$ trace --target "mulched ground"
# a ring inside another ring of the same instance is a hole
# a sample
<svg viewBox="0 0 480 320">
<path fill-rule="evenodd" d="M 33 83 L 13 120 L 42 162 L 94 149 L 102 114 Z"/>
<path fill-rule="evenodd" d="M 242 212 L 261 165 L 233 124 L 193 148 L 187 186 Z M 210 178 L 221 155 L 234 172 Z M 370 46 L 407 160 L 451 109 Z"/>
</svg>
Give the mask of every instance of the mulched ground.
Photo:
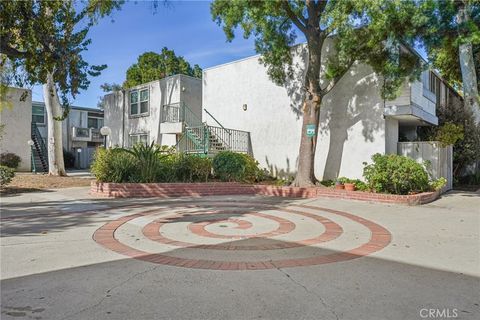
<svg viewBox="0 0 480 320">
<path fill-rule="evenodd" d="M 42 174 L 17 174 L 9 185 L 3 190 L 1 190 L 1 194 L 8 194 L 25 192 L 29 192 L 42 191 L 48 189 L 56 189 L 72 187 L 76 187 L 89 186 L 92 179 L 88 178 L 70 177 L 66 177 L 50 176 Z"/>
</svg>

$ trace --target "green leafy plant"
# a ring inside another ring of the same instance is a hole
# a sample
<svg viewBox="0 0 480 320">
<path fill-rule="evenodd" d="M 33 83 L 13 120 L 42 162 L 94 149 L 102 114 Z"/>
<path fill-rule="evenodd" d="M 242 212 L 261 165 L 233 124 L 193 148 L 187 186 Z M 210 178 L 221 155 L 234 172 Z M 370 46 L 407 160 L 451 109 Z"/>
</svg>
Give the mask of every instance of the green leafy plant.
<svg viewBox="0 0 480 320">
<path fill-rule="evenodd" d="M 430 182 L 430 186 L 433 190 L 437 191 L 442 189 L 447 183 L 447 180 L 443 177 L 441 177 L 435 180 Z"/>
<path fill-rule="evenodd" d="M 3 188 L 11 182 L 15 175 L 15 173 L 14 169 L 6 166 L 0 165 L 0 187 Z"/>
<path fill-rule="evenodd" d="M 1 154 L 0 155 L 0 165 L 15 169 L 17 169 L 21 161 L 21 158 L 17 155 L 13 153 L 3 153 Z"/>
<path fill-rule="evenodd" d="M 91 172 L 99 182 L 115 182 L 113 183 L 132 182 L 134 179 L 134 174 L 137 169 L 137 163 L 132 155 L 128 153 L 123 149 L 119 148 L 110 149 L 98 148 L 95 153 L 94 160 L 91 166 Z"/>
<path fill-rule="evenodd" d="M 209 158 L 196 155 L 187 154 L 180 153 L 176 157 L 173 163 L 174 172 L 174 176 L 176 181 L 187 182 L 203 182 L 207 181 L 210 174 L 212 170 L 212 160 Z"/>
<path fill-rule="evenodd" d="M 140 182 L 147 183 L 158 182 L 159 170 L 161 167 L 160 161 L 162 156 L 164 156 L 164 150 L 153 142 L 149 145 L 145 144 L 137 144 L 132 147 L 132 149 L 121 149 L 125 152 L 131 155 L 135 159 L 136 163 L 136 168 L 134 180 L 138 180 Z"/>
<path fill-rule="evenodd" d="M 435 136 L 435 140 L 440 142 L 440 144 L 443 148 L 449 145 L 454 145 L 456 142 L 464 139 L 464 130 L 463 126 L 459 125 L 449 122 L 447 122 L 438 128 Z"/>
<path fill-rule="evenodd" d="M 321 181 L 320 184 L 322 184 L 322 185 L 327 187 L 331 187 L 335 186 L 335 181 L 331 180 L 323 180 L 325 181 Z"/>
<path fill-rule="evenodd" d="M 368 191 L 370 190 L 368 185 L 364 182 L 359 179 L 352 179 L 345 177 L 341 177 L 336 180 L 341 184 L 343 184 L 350 183 L 355 185 L 356 190 L 363 191 Z"/>
<path fill-rule="evenodd" d="M 422 192 L 430 189 L 429 179 L 427 172 L 423 166 L 412 159 L 407 157 L 396 155 L 386 155 L 376 154 L 372 156 L 373 164 L 365 164 L 363 175 L 366 179 L 368 188 L 377 192 L 397 194 L 407 194 L 411 192 Z"/>
<path fill-rule="evenodd" d="M 229 151 L 223 151 L 216 155 L 213 160 L 213 169 L 215 176 L 224 181 L 253 182 L 261 180 L 263 176 L 263 172 L 258 167 L 258 163 L 255 159 L 248 155 Z"/>
</svg>

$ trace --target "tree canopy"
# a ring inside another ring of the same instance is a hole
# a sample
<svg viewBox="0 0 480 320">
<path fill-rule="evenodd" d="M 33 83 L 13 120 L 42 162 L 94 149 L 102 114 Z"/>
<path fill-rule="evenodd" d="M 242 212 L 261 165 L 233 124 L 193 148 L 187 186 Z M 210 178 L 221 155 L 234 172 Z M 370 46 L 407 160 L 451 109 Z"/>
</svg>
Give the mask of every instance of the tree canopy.
<svg viewBox="0 0 480 320">
<path fill-rule="evenodd" d="M 228 40 L 233 40 L 236 30 L 241 29 L 245 38 L 254 37 L 256 52 L 261 54 L 261 60 L 266 67 L 269 77 L 280 86 L 293 77 L 293 52 L 292 47 L 299 35 L 305 38 L 308 51 L 306 66 L 306 74 L 302 88 L 305 97 L 303 107 L 303 122 L 297 175 L 293 184 L 298 186 L 311 185 L 315 182 L 313 165 L 316 148 L 315 139 L 306 135 L 306 126 L 313 126 L 318 129 L 321 101 L 338 83 L 356 61 L 368 63 L 379 74 L 383 76 L 382 95 L 387 98 L 394 98 L 407 76 L 416 77 L 421 66 L 418 58 L 401 49 L 401 42 L 413 45 L 412 40 L 416 24 L 421 22 L 414 20 L 417 8 L 415 0 L 371 0 L 317 1 L 313 0 L 299 1 L 289 1 L 273 0 L 269 1 L 217 0 L 210 5 L 213 19 L 222 26 Z M 323 49 L 328 38 L 332 38 L 334 44 L 329 54 L 324 54 Z"/>
<path fill-rule="evenodd" d="M 129 67 L 126 73 L 126 80 L 124 83 L 124 87 L 128 88 L 148 82 L 160 79 L 177 74 L 182 74 L 200 78 L 202 77 L 202 70 L 196 63 L 193 67 L 181 56 L 177 56 L 174 51 L 164 47 L 160 53 L 150 52 L 145 52 L 139 56 L 136 63 Z"/>
<path fill-rule="evenodd" d="M 0 1 L 1 23 L 0 33 L 1 43 L 0 52 L 8 57 L 11 62 L 14 73 L 23 73 L 27 77 L 23 80 L 31 84 L 41 84 L 46 83 L 47 73 L 51 73 L 65 103 L 68 96 L 75 97 L 81 90 L 85 90 L 90 85 L 89 76 L 98 76 L 107 65 L 91 65 L 84 60 L 82 54 L 91 42 L 87 37 L 88 30 L 98 19 L 121 7 L 122 1 L 106 0 L 91 0 L 81 6 L 79 2 L 71 1 L 49 1 L 27 0 L 25 1 Z M 16 84 L 21 86 L 26 84 L 16 80 Z"/>
<path fill-rule="evenodd" d="M 461 87 L 462 79 L 459 56 L 459 48 L 460 44 L 471 43 L 473 47 L 473 53 L 475 64 L 476 74 L 480 76 L 480 2 L 471 0 L 453 1 L 455 0 L 424 0 L 419 7 L 419 14 L 425 16 L 424 24 L 421 27 L 417 35 L 424 44 L 426 48 L 429 58 L 434 67 L 438 69 L 444 78 L 457 87 Z M 461 7 L 467 5 L 468 9 L 467 13 L 469 17 L 463 21 L 459 21 L 457 16 Z M 478 86 L 480 91 L 480 82 Z"/>
</svg>

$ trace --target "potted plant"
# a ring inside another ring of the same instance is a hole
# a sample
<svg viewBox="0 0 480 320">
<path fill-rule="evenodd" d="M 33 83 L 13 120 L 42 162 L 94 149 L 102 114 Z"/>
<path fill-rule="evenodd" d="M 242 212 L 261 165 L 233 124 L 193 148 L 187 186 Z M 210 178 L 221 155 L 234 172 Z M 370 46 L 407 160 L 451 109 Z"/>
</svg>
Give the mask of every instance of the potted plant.
<svg viewBox="0 0 480 320">
<path fill-rule="evenodd" d="M 346 182 L 345 184 L 344 182 L 344 187 L 346 191 L 355 191 L 355 184 L 350 182 Z"/>
<path fill-rule="evenodd" d="M 343 183 L 339 180 L 337 178 L 335 185 L 335 189 L 340 190 L 346 189 L 345 188 L 345 187 Z"/>
</svg>

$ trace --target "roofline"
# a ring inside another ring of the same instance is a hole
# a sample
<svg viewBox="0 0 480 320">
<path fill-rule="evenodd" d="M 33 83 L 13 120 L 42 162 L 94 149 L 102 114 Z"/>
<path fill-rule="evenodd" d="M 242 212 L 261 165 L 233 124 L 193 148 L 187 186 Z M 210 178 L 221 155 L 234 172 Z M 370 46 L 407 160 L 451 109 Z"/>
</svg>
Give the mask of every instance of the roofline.
<svg viewBox="0 0 480 320">
<path fill-rule="evenodd" d="M 169 80 L 169 79 L 177 77 L 179 78 L 181 77 L 185 77 L 200 81 L 202 81 L 202 79 L 180 73 L 172 75 L 163 78 L 154 80 L 147 82 L 128 88 L 124 89 L 125 90 L 133 90 L 138 89 L 144 86 L 155 83 Z M 107 95 L 112 93 L 114 92 L 110 92 L 105 95 Z"/>
<path fill-rule="evenodd" d="M 104 111 L 104 110 L 97 108 L 82 107 L 78 106 L 70 106 L 71 109 L 75 110 L 90 111 L 94 112 L 103 113 Z M 32 101 L 32 105 L 34 104 L 38 105 L 42 105 L 45 106 L 45 103 L 41 101 Z"/>
</svg>

